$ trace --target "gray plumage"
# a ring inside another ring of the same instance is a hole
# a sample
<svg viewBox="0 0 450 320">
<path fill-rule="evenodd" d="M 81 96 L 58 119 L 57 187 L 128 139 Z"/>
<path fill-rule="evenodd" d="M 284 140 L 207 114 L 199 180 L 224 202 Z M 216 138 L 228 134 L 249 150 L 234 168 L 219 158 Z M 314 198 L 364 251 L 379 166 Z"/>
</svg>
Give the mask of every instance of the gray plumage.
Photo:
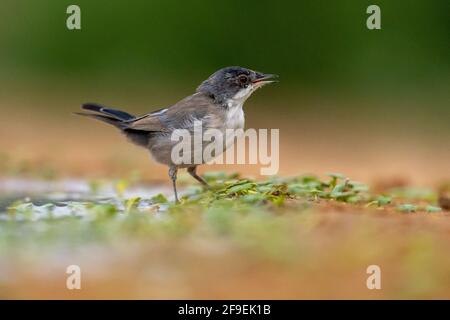
<svg viewBox="0 0 450 320">
<path fill-rule="evenodd" d="M 77 113 L 77 114 L 90 117 L 112 125 L 119 129 L 130 141 L 149 150 L 157 162 L 169 166 L 169 175 L 173 183 L 176 201 L 178 201 L 176 189 L 176 176 L 178 168 L 187 168 L 189 173 L 204 186 L 208 185 L 196 172 L 197 165 L 192 161 L 187 164 L 174 164 L 171 158 L 172 147 L 178 142 L 171 140 L 171 136 L 175 129 L 185 129 L 193 134 L 194 122 L 200 120 L 203 132 L 208 129 L 216 129 L 223 132 L 227 129 L 244 129 L 244 116 L 242 108 L 244 102 L 254 91 L 265 84 L 273 82 L 274 75 L 264 74 L 240 67 L 228 67 L 219 70 L 213 74 L 199 86 L 194 94 L 183 99 L 172 106 L 165 109 L 161 109 L 142 116 L 137 117 L 126 112 L 88 102 L 81 107 L 85 110 L 91 111 L 91 113 Z"/>
</svg>

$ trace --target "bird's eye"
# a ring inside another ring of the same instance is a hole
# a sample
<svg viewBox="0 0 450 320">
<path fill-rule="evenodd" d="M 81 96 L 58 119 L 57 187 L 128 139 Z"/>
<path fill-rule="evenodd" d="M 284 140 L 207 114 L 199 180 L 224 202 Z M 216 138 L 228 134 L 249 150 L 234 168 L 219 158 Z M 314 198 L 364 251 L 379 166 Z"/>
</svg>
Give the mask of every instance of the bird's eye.
<svg viewBox="0 0 450 320">
<path fill-rule="evenodd" d="M 238 78 L 239 82 L 242 84 L 246 84 L 248 81 L 248 77 L 245 75 L 240 75 Z"/>
</svg>

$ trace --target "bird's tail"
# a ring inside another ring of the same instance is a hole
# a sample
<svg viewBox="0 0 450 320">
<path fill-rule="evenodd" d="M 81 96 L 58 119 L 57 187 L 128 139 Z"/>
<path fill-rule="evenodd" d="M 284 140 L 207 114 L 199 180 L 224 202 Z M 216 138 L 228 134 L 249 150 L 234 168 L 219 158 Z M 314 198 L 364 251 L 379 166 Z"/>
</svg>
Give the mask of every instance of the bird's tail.
<svg viewBox="0 0 450 320">
<path fill-rule="evenodd" d="M 135 116 L 130 114 L 123 111 L 105 107 L 97 104 L 91 103 L 87 103 L 82 105 L 82 109 L 92 111 L 97 113 L 91 113 L 77 112 L 74 114 L 90 117 L 112 125 L 120 129 L 124 129 L 127 127 L 126 123 L 136 118 Z"/>
<path fill-rule="evenodd" d="M 150 133 L 146 131 L 142 131 L 129 128 L 129 124 L 134 121 L 136 117 L 132 115 L 122 111 L 110 108 L 104 107 L 100 105 L 89 103 L 82 105 L 82 109 L 92 111 L 94 112 L 90 113 L 78 112 L 74 114 L 90 117 L 112 125 L 119 129 L 130 141 L 138 145 L 143 147 L 147 147 L 149 141 L 149 137 Z"/>
</svg>

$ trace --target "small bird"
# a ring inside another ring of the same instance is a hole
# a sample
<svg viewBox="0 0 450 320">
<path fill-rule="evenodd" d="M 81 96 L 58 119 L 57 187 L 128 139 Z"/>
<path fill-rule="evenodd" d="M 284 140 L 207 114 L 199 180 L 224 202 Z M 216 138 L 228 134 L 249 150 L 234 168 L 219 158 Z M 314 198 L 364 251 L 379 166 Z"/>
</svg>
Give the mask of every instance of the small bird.
<svg viewBox="0 0 450 320">
<path fill-rule="evenodd" d="M 132 142 L 149 150 L 151 154 L 156 161 L 169 167 L 169 176 L 172 182 L 176 202 L 179 202 L 176 185 L 177 172 L 179 168 L 187 168 L 188 173 L 203 185 L 208 187 L 207 182 L 196 173 L 198 163 L 193 162 L 177 164 L 172 160 L 171 151 L 176 142 L 170 138 L 175 129 L 185 129 L 190 132 L 194 132 L 194 122 L 200 122 L 203 129 L 217 129 L 223 132 L 228 129 L 244 129 L 244 118 L 243 105 L 247 98 L 257 89 L 268 83 L 275 82 L 276 75 L 270 74 L 265 74 L 241 67 L 234 66 L 226 67 L 215 72 L 198 86 L 195 93 L 185 98 L 173 105 L 138 117 L 125 112 L 93 103 L 82 104 L 82 109 L 92 111 L 88 113 L 77 113 L 75 114 L 91 117 L 115 126 Z M 230 145 L 225 145 L 225 149 Z"/>
</svg>

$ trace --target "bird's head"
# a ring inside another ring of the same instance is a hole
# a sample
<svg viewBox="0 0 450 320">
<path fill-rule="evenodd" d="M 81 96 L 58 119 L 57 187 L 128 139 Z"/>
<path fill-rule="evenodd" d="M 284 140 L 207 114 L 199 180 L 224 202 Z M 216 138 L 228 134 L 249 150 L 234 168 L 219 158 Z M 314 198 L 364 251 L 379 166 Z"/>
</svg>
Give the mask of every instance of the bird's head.
<svg viewBox="0 0 450 320">
<path fill-rule="evenodd" d="M 275 82 L 276 75 L 270 74 L 265 74 L 248 69 L 236 66 L 231 67 L 227 67 L 219 70 L 214 73 L 197 88 L 197 92 L 200 92 L 208 94 L 214 97 L 219 102 L 223 103 L 232 100 L 244 102 L 255 90 L 267 84 Z"/>
</svg>

